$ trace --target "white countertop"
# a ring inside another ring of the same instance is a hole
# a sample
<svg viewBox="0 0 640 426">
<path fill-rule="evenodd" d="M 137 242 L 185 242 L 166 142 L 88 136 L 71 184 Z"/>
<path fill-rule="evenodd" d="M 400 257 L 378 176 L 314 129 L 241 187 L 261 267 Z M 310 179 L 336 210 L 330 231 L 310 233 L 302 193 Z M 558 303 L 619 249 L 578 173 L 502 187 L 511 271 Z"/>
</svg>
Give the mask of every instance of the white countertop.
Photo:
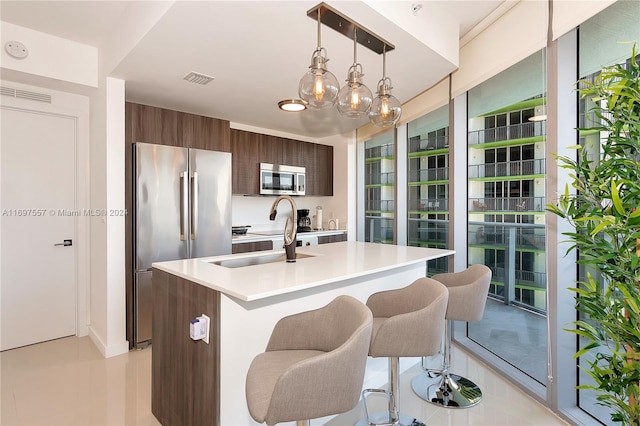
<svg viewBox="0 0 640 426">
<path fill-rule="evenodd" d="M 232 235 L 232 244 L 252 242 L 270 240 L 283 239 L 283 231 L 254 231 L 252 232 L 248 232 L 243 235 Z M 322 231 L 301 232 L 297 233 L 297 237 L 313 237 L 345 234 L 346 230 L 324 230 Z"/>
<path fill-rule="evenodd" d="M 280 253 L 284 254 L 284 250 L 265 251 L 154 263 L 153 267 L 200 284 L 207 287 L 244 301 L 253 301 L 345 280 L 390 270 L 453 254 L 453 250 L 401 246 L 351 241 L 296 248 L 296 252 L 312 256 L 290 263 L 282 261 L 236 268 L 229 268 L 211 263 L 217 261 L 265 256 Z"/>
</svg>

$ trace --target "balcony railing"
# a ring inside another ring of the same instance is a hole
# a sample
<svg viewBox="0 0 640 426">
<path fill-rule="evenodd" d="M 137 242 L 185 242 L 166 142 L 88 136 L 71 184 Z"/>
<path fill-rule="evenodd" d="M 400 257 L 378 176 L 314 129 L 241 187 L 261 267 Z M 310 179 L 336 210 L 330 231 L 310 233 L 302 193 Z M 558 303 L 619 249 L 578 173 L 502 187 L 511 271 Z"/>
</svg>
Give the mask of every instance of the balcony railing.
<svg viewBox="0 0 640 426">
<path fill-rule="evenodd" d="M 545 301 L 529 302 L 518 298 L 516 294 L 516 287 L 520 289 L 526 288 L 546 291 L 547 286 L 546 272 L 524 270 L 520 268 L 516 269 L 516 251 L 545 250 L 545 225 L 486 222 L 469 222 L 468 244 L 470 248 L 478 247 L 503 251 L 505 256 L 499 257 L 500 263 L 488 264 L 488 260 L 484 259 L 485 263 L 493 270 L 492 282 L 503 283 L 503 286 L 492 286 L 493 290 L 490 295 L 502 300 L 507 304 L 516 303 L 537 312 L 546 313 Z M 470 262 L 474 263 L 483 260 L 470 258 Z"/>
<path fill-rule="evenodd" d="M 365 200 L 365 207 L 366 211 L 385 212 L 395 212 L 395 200 Z"/>
<path fill-rule="evenodd" d="M 385 218 L 377 216 L 365 216 L 365 241 L 372 242 L 392 244 L 394 240 L 394 218 Z"/>
<path fill-rule="evenodd" d="M 432 243 L 436 246 L 448 246 L 449 224 L 448 220 L 431 219 L 427 220 L 423 219 L 408 219 L 408 238 L 410 242 L 419 242 Z"/>
<path fill-rule="evenodd" d="M 537 175 L 545 174 L 545 166 L 546 164 L 545 159 L 532 159 L 528 160 L 524 160 L 473 165 L 468 166 L 468 176 L 470 179 L 475 178 L 498 177 L 511 177 Z"/>
<path fill-rule="evenodd" d="M 408 170 L 408 183 L 417 182 L 440 181 L 449 179 L 449 167 L 444 167 L 440 168 L 433 168 L 414 170 Z"/>
<path fill-rule="evenodd" d="M 418 152 L 439 149 L 444 149 L 449 147 L 449 139 L 448 135 L 442 135 L 444 136 L 428 137 L 421 139 L 418 137 L 412 137 L 409 141 L 408 152 Z"/>
<path fill-rule="evenodd" d="M 469 228 L 469 244 L 488 246 L 503 246 L 514 243 L 516 249 L 521 250 L 526 249 L 545 250 L 545 244 L 546 240 L 544 226 L 540 225 L 540 228 L 520 228 L 523 226 L 538 226 L 529 224 L 520 224 L 498 225 L 494 223 L 483 223 L 485 224 Z M 512 236 L 505 230 L 510 230 L 514 229 L 513 239 L 508 239 Z"/>
<path fill-rule="evenodd" d="M 526 138 L 546 135 L 546 121 L 536 121 L 534 122 L 530 122 L 474 131 L 468 132 L 468 144 L 471 145 Z"/>
<path fill-rule="evenodd" d="M 395 156 L 394 155 L 394 144 L 387 144 L 389 145 L 384 145 L 368 148 L 365 149 L 365 158 L 391 157 Z"/>
<path fill-rule="evenodd" d="M 517 213 L 537 211 L 540 212 L 544 211 L 545 204 L 546 200 L 545 197 L 514 197 L 492 198 L 485 197 L 483 198 L 470 198 L 468 201 L 468 212 L 488 212 L 497 213 L 504 212 Z"/>
<path fill-rule="evenodd" d="M 366 185 L 390 185 L 394 184 L 395 176 L 395 172 L 389 172 L 385 173 L 379 173 L 365 176 L 366 181 Z"/>
<path fill-rule="evenodd" d="M 424 212 L 437 211 L 448 211 L 448 204 L 449 200 L 444 198 L 438 198 L 436 199 L 410 199 L 408 202 L 408 211 L 420 211 Z"/>
</svg>

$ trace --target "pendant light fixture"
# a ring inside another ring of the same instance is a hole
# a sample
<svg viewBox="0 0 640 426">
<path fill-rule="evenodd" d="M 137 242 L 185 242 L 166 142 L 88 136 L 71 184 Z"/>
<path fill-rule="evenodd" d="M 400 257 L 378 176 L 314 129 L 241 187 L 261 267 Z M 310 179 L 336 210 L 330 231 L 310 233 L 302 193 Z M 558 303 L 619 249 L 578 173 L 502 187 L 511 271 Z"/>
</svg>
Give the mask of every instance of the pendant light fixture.
<svg viewBox="0 0 640 426">
<path fill-rule="evenodd" d="M 341 88 L 338 94 L 337 107 L 340 114 L 346 117 L 355 119 L 365 117 L 368 113 L 371 107 L 372 99 L 372 93 L 370 89 L 362 83 L 363 72 L 361 64 L 357 63 L 357 27 L 354 27 L 354 64 L 349 68 L 347 80 L 347 84 Z"/>
<path fill-rule="evenodd" d="M 317 10 L 317 47 L 312 55 L 310 69 L 301 79 L 299 85 L 299 97 L 306 102 L 309 108 L 320 109 L 328 107 L 333 105 L 337 97 L 339 89 L 339 83 L 336 77 L 327 69 L 326 64 L 329 60 L 326 56 L 326 50 L 321 45 L 321 11 L 319 7 Z"/>
<path fill-rule="evenodd" d="M 391 94 L 392 84 L 390 78 L 386 77 L 386 44 L 383 48 L 383 78 L 378 82 L 377 95 L 373 101 L 369 115 L 370 122 L 375 125 L 381 127 L 385 127 L 395 125 L 399 119 L 402 112 L 401 105 L 397 98 Z"/>
</svg>

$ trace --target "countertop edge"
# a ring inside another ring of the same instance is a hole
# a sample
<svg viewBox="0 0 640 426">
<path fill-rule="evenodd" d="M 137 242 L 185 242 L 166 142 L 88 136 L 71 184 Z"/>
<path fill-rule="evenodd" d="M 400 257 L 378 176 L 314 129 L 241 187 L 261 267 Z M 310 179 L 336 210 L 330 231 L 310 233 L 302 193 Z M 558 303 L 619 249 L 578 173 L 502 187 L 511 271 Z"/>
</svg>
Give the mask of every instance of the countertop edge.
<svg viewBox="0 0 640 426">
<path fill-rule="evenodd" d="M 425 254 L 414 255 L 409 258 L 397 262 L 364 267 L 360 269 L 347 268 L 349 272 L 336 275 L 319 274 L 320 278 L 313 278 L 299 282 L 294 280 L 288 285 L 271 289 L 239 291 L 234 290 L 232 280 L 236 279 L 246 281 L 245 277 L 231 269 L 211 264 L 214 260 L 257 256 L 268 252 L 258 252 L 190 259 L 153 263 L 153 268 L 172 274 L 245 302 L 251 302 L 291 293 L 351 279 L 359 278 L 401 268 L 441 257 L 453 255 L 456 251 L 441 249 L 426 249 Z M 312 254 L 321 246 L 312 246 L 298 249 L 301 253 L 308 252 Z M 267 253 L 280 253 L 284 254 L 284 250 L 272 250 Z M 274 269 L 272 264 L 264 273 L 272 273 Z M 406 251 L 407 246 L 392 246 Z M 215 276 L 218 284 L 209 277 Z M 414 247 L 409 247 L 410 250 L 420 248 Z M 265 265 L 256 265 L 255 269 Z M 259 272 L 252 268 L 251 272 Z M 320 256 L 327 256 L 327 254 L 320 254 Z M 297 264 L 290 264 L 293 268 Z M 436 254 L 432 250 L 437 250 Z"/>
<path fill-rule="evenodd" d="M 249 232 L 244 235 L 240 235 L 232 236 L 232 244 L 247 243 L 262 241 L 268 241 L 282 239 L 284 238 L 284 234 L 277 234 L 269 235 Z M 304 237 L 304 236 L 313 237 L 329 236 L 334 235 L 339 235 L 343 234 L 347 232 L 346 230 L 325 230 L 321 231 L 302 232 L 298 233 L 297 232 L 297 236 Z"/>
</svg>

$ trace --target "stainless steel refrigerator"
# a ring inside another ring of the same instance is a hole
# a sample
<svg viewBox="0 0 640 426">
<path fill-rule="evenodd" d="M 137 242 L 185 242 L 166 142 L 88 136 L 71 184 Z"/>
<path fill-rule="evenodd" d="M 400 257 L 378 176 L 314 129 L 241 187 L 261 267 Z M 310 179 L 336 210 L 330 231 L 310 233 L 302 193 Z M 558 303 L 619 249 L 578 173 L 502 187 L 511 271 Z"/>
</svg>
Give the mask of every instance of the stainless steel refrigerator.
<svg viewBox="0 0 640 426">
<path fill-rule="evenodd" d="M 144 143 L 134 143 L 134 233 L 133 250 L 134 278 L 133 287 L 134 319 L 134 347 L 146 346 L 151 341 L 152 313 L 152 263 L 156 262 L 226 254 L 231 253 L 231 153 L 191 149 Z"/>
</svg>

